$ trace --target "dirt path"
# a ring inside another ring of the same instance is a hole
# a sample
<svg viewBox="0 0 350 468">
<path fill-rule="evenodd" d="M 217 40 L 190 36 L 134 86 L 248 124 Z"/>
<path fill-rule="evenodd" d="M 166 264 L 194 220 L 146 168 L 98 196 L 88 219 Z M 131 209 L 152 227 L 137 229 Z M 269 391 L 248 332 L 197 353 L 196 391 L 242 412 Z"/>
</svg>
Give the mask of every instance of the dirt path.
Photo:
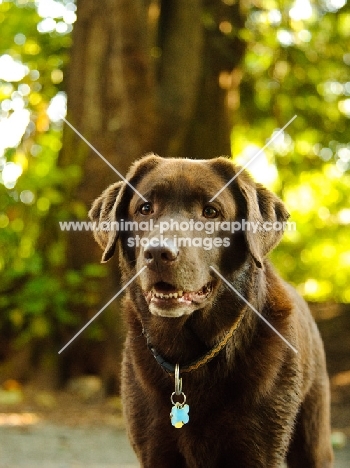
<svg viewBox="0 0 350 468">
<path fill-rule="evenodd" d="M 7 394 L 8 404 L 1 404 L 6 394 L 0 392 L 0 441 L 0 468 L 113 468 L 138 468 L 138 463 L 126 437 L 119 398 L 104 399 L 98 396 L 91 398 L 65 391 L 57 392 L 50 392 L 31 387 L 17 388 L 13 383 L 14 391 Z"/>
<path fill-rule="evenodd" d="M 99 468 L 138 468 L 138 462 L 129 445 L 124 430 L 108 427 L 80 427 L 74 428 L 49 424 L 39 424 L 31 427 L 0 427 L 0 468 L 84 468 L 88 467 Z"/>
<path fill-rule="evenodd" d="M 131 449 L 124 430 L 106 426 L 98 427 L 70 427 L 52 424 L 41 423 L 28 427 L 0 427 L 0 468 L 139 468 L 138 462 Z M 348 468 L 350 464 L 350 444 L 345 448 L 336 452 L 336 461 L 335 468 Z"/>
<path fill-rule="evenodd" d="M 124 428 L 119 399 L 103 400 L 94 403 L 84 401 L 65 392 L 53 393 L 39 393 L 27 388 L 24 392 L 25 398 L 21 403 L 0 408 L 0 468 L 138 468 L 139 464 L 129 444 Z M 335 419 L 341 435 L 348 434 L 348 443 L 342 448 L 336 451 L 336 461 L 335 468 L 348 468 L 350 464 L 350 439 L 348 430 L 350 407 L 342 403 L 333 405 Z"/>
</svg>

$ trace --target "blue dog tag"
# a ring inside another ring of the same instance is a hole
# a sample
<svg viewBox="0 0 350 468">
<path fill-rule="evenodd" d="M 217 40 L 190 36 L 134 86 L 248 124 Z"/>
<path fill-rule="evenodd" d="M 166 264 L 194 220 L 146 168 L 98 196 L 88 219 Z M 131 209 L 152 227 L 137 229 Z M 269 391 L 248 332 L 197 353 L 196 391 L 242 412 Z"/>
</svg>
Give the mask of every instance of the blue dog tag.
<svg viewBox="0 0 350 468">
<path fill-rule="evenodd" d="M 182 428 L 183 425 L 188 423 L 189 421 L 189 406 L 190 405 L 186 404 L 175 403 L 175 405 L 173 406 L 170 414 L 171 420 L 172 425 L 176 428 Z"/>
</svg>

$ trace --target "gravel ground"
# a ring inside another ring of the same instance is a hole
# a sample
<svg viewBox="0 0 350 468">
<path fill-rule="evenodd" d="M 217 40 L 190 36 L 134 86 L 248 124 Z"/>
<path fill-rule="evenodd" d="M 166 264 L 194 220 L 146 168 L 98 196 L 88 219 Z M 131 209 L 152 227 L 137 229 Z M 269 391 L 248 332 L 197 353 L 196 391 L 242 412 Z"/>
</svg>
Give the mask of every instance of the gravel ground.
<svg viewBox="0 0 350 468">
<path fill-rule="evenodd" d="M 138 463 L 131 449 L 124 431 L 113 427 L 70 427 L 54 424 L 40 423 L 35 425 L 23 427 L 11 426 L 0 427 L 0 468 L 134 468 L 138 468 Z M 350 443 L 344 448 L 336 452 L 336 461 L 335 468 L 348 468 L 350 464 Z"/>
<path fill-rule="evenodd" d="M 93 428 L 83 427 L 74 428 L 49 424 L 40 424 L 29 427 L 0 427 L 0 468 L 83 468 L 87 467 L 100 468 L 138 468 L 138 464 L 136 458 L 129 445 L 125 432 L 116 428 L 106 427 Z"/>
<path fill-rule="evenodd" d="M 8 392 L 0 391 L 0 468 L 138 468 L 139 465 L 126 436 L 120 399 L 116 398 L 105 399 L 98 397 L 87 399 L 86 391 L 78 393 L 64 391 L 58 392 L 44 392 L 32 387 L 20 388 L 15 387 L 15 391 Z M 344 447 L 336 451 L 336 461 L 335 468 L 348 468 L 350 464 L 350 409 L 348 392 L 343 394 L 334 392 L 333 417 L 334 439 L 338 445 Z"/>
</svg>

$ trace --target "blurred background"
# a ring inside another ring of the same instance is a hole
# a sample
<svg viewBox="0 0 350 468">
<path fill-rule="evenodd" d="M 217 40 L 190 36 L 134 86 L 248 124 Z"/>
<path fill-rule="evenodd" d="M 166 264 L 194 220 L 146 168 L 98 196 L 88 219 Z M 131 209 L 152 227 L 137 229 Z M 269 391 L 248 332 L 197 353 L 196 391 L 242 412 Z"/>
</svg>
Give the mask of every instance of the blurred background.
<svg viewBox="0 0 350 468">
<path fill-rule="evenodd" d="M 350 4 L 345 0 L 77 0 L 0 0 L 0 404 L 13 408 L 29 399 L 43 411 L 53 411 L 58 397 L 53 391 L 70 391 L 87 401 L 118 395 L 120 360 L 124 331 L 118 299 L 61 354 L 57 352 L 120 288 L 117 260 L 100 266 L 100 252 L 89 232 L 61 232 L 59 221 L 85 221 L 92 201 L 118 176 L 62 121 L 62 115 L 124 176 L 133 160 L 150 151 L 169 157 L 211 158 L 225 153 L 241 165 L 265 148 L 248 168 L 255 178 L 277 193 L 285 202 L 298 229 L 286 233 L 282 242 L 270 257 L 279 271 L 310 303 L 324 338 L 332 384 L 335 444 L 344 445 L 346 435 L 350 436 L 350 235 Z M 297 118 L 269 145 L 263 148 L 295 114 Z M 119 402 L 112 408 L 117 414 Z"/>
</svg>

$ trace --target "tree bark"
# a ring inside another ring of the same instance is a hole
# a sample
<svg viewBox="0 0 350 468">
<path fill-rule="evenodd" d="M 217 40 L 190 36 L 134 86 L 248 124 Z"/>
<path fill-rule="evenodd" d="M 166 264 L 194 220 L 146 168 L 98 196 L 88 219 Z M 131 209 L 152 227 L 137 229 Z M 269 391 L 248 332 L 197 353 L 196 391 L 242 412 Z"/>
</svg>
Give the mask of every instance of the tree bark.
<svg viewBox="0 0 350 468">
<path fill-rule="evenodd" d="M 152 149 L 152 145 L 155 115 L 152 77 L 147 39 L 147 4 L 141 0 L 78 0 L 77 7 L 78 18 L 74 30 L 67 84 L 68 110 L 67 119 L 124 177 L 132 161 Z M 63 148 L 60 157 L 61 166 L 77 165 L 82 168 L 82 180 L 71 195 L 73 206 L 75 200 L 84 203 L 86 215 L 92 201 L 111 183 L 120 180 L 117 174 L 70 129 L 66 126 L 64 130 Z M 101 357 L 100 370 L 105 380 L 109 382 L 118 374 L 118 359 L 122 342 L 119 301 L 115 301 L 99 318 L 104 330 L 104 345 L 98 349 Z M 68 236 L 68 246 L 69 268 L 81 271 L 86 264 L 99 262 L 101 253 L 90 232 L 71 232 Z M 66 374 L 90 371 L 87 363 L 95 360 L 83 336 L 79 336 L 79 344 L 73 343 L 64 354 Z M 110 266 L 106 266 L 108 274 L 105 280 L 101 281 L 99 293 L 101 307 L 120 289 L 117 262 L 113 259 Z M 98 310 L 86 310 L 83 305 L 76 310 L 86 321 Z"/>
<path fill-rule="evenodd" d="M 150 151 L 155 114 L 153 98 L 153 84 L 147 42 L 147 10 L 142 0 L 102 0 L 98 2 L 91 0 L 78 0 L 78 20 L 74 28 L 70 65 L 67 84 L 68 104 L 68 118 L 101 153 L 124 175 L 132 161 L 145 151 Z M 95 186 L 104 187 L 109 180 L 116 180 L 116 175 L 87 147 L 84 167 L 84 182 L 91 175 Z M 71 149 L 65 144 L 61 160 L 72 162 Z M 83 187 L 84 183 L 79 189 L 84 196 L 87 191 L 91 197 L 91 187 Z M 79 146 L 87 146 L 78 137 L 73 136 Z M 72 131 L 67 129 L 65 133 Z"/>
<path fill-rule="evenodd" d="M 158 138 L 155 143 L 157 150 L 161 154 L 171 157 L 186 156 L 183 151 L 184 141 L 190 123 L 193 119 L 197 101 L 202 72 L 204 40 L 204 32 L 201 19 L 202 11 L 202 0 L 194 0 L 190 2 L 186 0 L 162 0 L 159 25 L 159 46 L 161 50 L 161 61 L 157 71 L 158 83 L 158 106 L 159 126 Z"/>
<path fill-rule="evenodd" d="M 231 144 L 232 114 L 238 102 L 229 98 L 239 95 L 239 83 L 237 70 L 245 52 L 245 42 L 239 38 L 238 31 L 244 27 L 245 15 L 242 11 L 239 2 L 218 2 L 214 0 L 162 0 L 160 4 L 160 12 L 158 45 L 161 52 L 160 63 L 157 71 L 158 85 L 158 101 L 159 133 L 154 145 L 157 151 L 166 156 L 179 156 L 205 159 L 224 154 L 231 155 Z"/>
<path fill-rule="evenodd" d="M 187 129 L 186 136 L 183 144 L 188 157 L 206 159 L 222 155 L 231 155 L 232 116 L 238 103 L 230 99 L 233 95 L 239 96 L 239 89 L 238 70 L 245 51 L 245 42 L 239 38 L 239 30 L 244 27 L 245 17 L 241 10 L 240 2 L 218 2 L 214 0 L 203 0 L 203 10 L 202 17 L 205 38 L 201 80 L 197 92 L 196 106 L 191 123 Z"/>
</svg>

